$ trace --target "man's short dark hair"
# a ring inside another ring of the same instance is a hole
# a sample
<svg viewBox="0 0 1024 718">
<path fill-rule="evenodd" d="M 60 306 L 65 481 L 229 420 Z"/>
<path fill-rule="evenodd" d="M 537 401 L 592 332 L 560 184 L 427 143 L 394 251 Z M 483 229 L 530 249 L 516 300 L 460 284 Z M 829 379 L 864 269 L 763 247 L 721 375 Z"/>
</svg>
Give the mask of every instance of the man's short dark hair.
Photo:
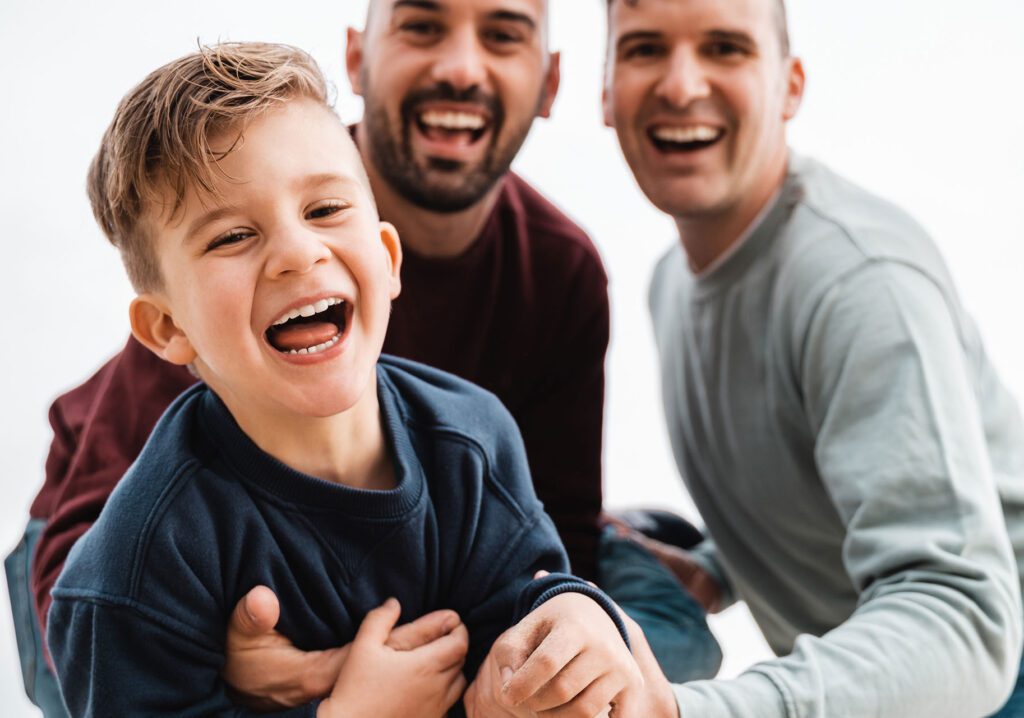
<svg viewBox="0 0 1024 718">
<path fill-rule="evenodd" d="M 780 44 L 780 49 L 783 57 L 789 57 L 791 52 L 788 25 L 788 21 L 785 0 L 775 0 L 775 12 L 776 28 Z M 633 6 L 637 5 L 640 0 L 620 0 L 627 4 Z M 609 11 L 612 4 L 615 0 L 607 0 Z"/>
</svg>

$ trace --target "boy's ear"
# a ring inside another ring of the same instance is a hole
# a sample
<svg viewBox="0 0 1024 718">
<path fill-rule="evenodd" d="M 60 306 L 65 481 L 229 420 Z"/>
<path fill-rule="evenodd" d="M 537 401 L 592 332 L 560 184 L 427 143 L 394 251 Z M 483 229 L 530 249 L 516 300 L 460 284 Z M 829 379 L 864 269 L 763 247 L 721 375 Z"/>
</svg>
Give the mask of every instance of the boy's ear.
<svg viewBox="0 0 1024 718">
<path fill-rule="evenodd" d="M 389 280 L 391 291 L 389 297 L 393 300 L 399 296 L 401 289 L 400 273 L 402 258 L 402 252 L 400 240 L 397 230 L 391 223 L 381 221 L 380 226 L 380 233 L 381 241 L 384 247 L 388 262 Z"/>
<path fill-rule="evenodd" d="M 363 61 L 363 33 L 351 27 L 347 28 L 347 41 L 345 54 L 346 68 L 352 90 L 354 94 L 362 96 L 363 92 L 361 85 L 361 69 Z"/>
<path fill-rule="evenodd" d="M 538 115 L 543 118 L 549 118 L 551 114 L 552 109 L 560 84 L 560 52 L 552 52 L 549 57 L 549 63 L 544 85 L 544 93 Z"/>
<path fill-rule="evenodd" d="M 132 334 L 146 347 L 165 360 L 178 365 L 188 365 L 196 359 L 197 355 L 189 340 L 182 330 L 175 324 L 165 300 L 157 294 L 147 293 L 138 296 L 132 301 L 129 310 Z"/>
</svg>

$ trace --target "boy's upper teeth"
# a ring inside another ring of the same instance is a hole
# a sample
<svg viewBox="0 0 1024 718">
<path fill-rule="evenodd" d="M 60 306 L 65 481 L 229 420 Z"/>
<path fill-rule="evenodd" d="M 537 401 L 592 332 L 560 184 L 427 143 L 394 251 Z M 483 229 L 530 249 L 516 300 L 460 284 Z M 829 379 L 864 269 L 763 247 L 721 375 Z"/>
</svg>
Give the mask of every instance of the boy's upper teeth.
<svg viewBox="0 0 1024 718">
<path fill-rule="evenodd" d="M 483 128 L 486 123 L 483 116 L 475 113 L 455 111 L 429 110 L 420 114 L 420 121 L 427 126 L 451 130 L 478 130 Z"/>
<path fill-rule="evenodd" d="M 700 142 L 716 140 L 720 133 L 719 129 L 706 125 L 688 125 L 686 126 L 662 126 L 655 128 L 654 137 L 659 140 L 677 143 Z"/>
<path fill-rule="evenodd" d="M 309 317 L 321 312 L 325 311 L 328 307 L 343 303 L 344 300 L 334 297 L 323 299 L 316 302 L 292 309 L 273 322 L 273 326 L 280 325 L 298 317 Z"/>
</svg>

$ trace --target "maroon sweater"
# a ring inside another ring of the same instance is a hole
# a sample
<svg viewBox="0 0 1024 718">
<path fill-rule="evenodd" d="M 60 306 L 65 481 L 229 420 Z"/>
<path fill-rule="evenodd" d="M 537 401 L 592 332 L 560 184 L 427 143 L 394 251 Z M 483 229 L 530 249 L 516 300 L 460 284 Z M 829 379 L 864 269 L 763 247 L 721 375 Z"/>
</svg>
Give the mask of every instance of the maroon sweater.
<svg viewBox="0 0 1024 718">
<path fill-rule="evenodd" d="M 537 493 L 558 529 L 576 573 L 589 578 L 594 574 L 602 493 L 601 458 L 605 353 L 609 338 L 607 280 L 598 253 L 584 232 L 515 174 L 506 177 L 496 207 L 476 242 L 461 257 L 430 260 L 407 251 L 402 262 L 402 294 L 395 302 L 383 351 L 420 361 L 464 377 L 495 393 L 509 409 L 522 432 Z M 49 411 L 55 437 L 46 463 L 46 480 L 30 510 L 33 517 L 48 518 L 33 560 L 32 581 L 36 607 L 44 628 L 52 587 L 74 542 L 93 524 L 119 478 L 137 456 L 156 421 L 173 399 L 196 380 L 183 368 L 162 361 L 131 338 L 126 347 L 84 384 L 57 399 Z"/>
</svg>

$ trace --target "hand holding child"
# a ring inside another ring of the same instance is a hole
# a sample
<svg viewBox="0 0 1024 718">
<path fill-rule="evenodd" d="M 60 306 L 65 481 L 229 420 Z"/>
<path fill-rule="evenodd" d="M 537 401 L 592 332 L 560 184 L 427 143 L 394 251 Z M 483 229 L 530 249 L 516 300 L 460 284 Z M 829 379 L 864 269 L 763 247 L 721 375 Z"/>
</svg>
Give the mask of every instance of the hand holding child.
<svg viewBox="0 0 1024 718">
<path fill-rule="evenodd" d="M 266 711 L 292 708 L 331 694 L 352 644 L 321 651 L 301 651 L 286 636 L 274 630 L 281 611 L 276 595 L 264 586 L 257 586 L 239 601 L 230 619 L 226 641 L 226 659 L 222 676 L 231 688 L 236 702 L 256 710 Z M 439 610 L 392 629 L 385 644 L 396 651 L 411 651 L 451 634 L 460 624 L 458 614 L 449 610 Z"/>
<path fill-rule="evenodd" d="M 645 685 L 640 670 L 613 622 L 601 606 L 585 595 L 570 592 L 553 597 L 497 639 L 465 697 L 468 718 L 489 718 L 493 716 L 529 716 L 542 711 L 550 711 L 549 715 L 592 717 L 604 714 L 613 705 L 618 717 L 641 716 L 635 707 L 640 705 Z"/>
</svg>

